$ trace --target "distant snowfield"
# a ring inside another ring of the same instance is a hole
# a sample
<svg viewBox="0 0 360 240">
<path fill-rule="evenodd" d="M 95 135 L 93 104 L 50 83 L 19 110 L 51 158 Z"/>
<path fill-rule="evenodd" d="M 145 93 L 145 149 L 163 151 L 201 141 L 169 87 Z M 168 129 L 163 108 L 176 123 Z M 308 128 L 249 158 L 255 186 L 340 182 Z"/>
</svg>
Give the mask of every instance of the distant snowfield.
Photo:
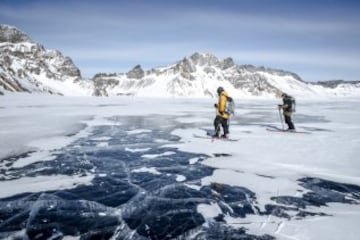
<svg viewBox="0 0 360 240">
<path fill-rule="evenodd" d="M 22 94 L 11 94 L 0 97 L 0 159 L 27 153 L 26 157 L 20 158 L 13 163 L 13 167 L 22 167 L 35 162 L 52 160 L 50 153 L 65 147 L 77 139 L 85 137 L 91 132 L 91 127 L 99 125 L 111 125 L 107 118 L 116 116 L 118 120 L 117 125 L 121 127 L 121 116 L 144 116 L 171 115 L 179 124 L 179 128 L 171 133 L 181 138 L 179 142 L 166 145 L 183 151 L 206 154 L 210 156 L 217 154 L 229 154 L 230 156 L 210 157 L 201 163 L 216 168 L 213 175 L 201 179 L 202 186 L 214 182 L 245 187 L 256 193 L 259 206 L 263 207 L 274 196 L 283 195 L 300 196 L 308 190 L 300 186 L 296 180 L 305 177 L 316 177 L 337 182 L 360 185 L 360 98 L 343 98 L 323 100 L 298 100 L 294 121 L 297 129 L 313 132 L 310 134 L 296 134 L 265 131 L 268 125 L 281 127 L 278 111 L 276 106 L 281 100 L 236 99 L 237 112 L 231 121 L 231 137 L 240 140 L 237 142 L 213 141 L 206 139 L 194 138 L 192 134 L 205 134 L 205 130 L 211 130 L 214 116 L 213 104 L 217 99 L 188 99 L 184 98 L 166 99 L 124 97 L 102 98 L 80 97 L 62 97 Z M 286 220 L 273 217 L 252 215 L 239 220 L 226 217 L 227 222 L 237 227 L 245 227 L 253 234 L 258 235 L 269 234 L 279 239 L 343 239 L 356 240 L 360 235 L 360 205 L 335 203 L 325 207 L 321 207 L 321 211 L 332 216 L 320 216 L 308 217 L 302 220 Z M 0 181 L 1 197 L 11 196 L 26 191 L 43 191 L 75 187 L 79 184 L 90 184 L 92 177 L 68 177 L 59 175 L 49 178 L 31 180 L 27 178 L 10 181 Z M 206 217 L 215 217 L 220 210 L 217 205 L 198 205 L 198 211 Z M 144 152 L 150 149 L 139 149 L 135 147 L 126 149 L 130 152 L 138 152 L 150 160 L 157 155 L 148 155 Z M 152 132 L 147 129 L 133 129 L 127 133 L 133 135 Z M 203 127 L 185 128 L 180 125 L 193 122 L 199 125 L 203 123 Z M 139 168 L 136 172 L 151 172 L 158 175 L 156 169 Z M 6 171 L 7 166 L 0 160 L 0 168 Z M 95 140 L 107 142 L 107 136 Z M 184 177 L 179 175 L 178 182 L 185 181 Z M 161 155 L 171 157 L 173 153 L 169 152 Z M 48 181 L 58 182 L 50 187 Z M 198 159 L 188 159 L 192 164 Z M 101 142 L 99 146 L 108 146 Z"/>
</svg>

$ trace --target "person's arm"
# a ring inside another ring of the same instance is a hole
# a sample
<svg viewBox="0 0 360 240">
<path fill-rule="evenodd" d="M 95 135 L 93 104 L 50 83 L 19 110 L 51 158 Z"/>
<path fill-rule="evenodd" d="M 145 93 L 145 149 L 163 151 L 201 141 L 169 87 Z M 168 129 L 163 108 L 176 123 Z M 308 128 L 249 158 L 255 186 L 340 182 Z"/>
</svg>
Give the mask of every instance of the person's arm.
<svg viewBox="0 0 360 240">
<path fill-rule="evenodd" d="M 286 104 L 277 105 L 280 107 L 278 108 L 285 109 L 289 106 Z"/>
<path fill-rule="evenodd" d="M 283 109 L 287 108 L 288 104 L 287 105 L 284 99 L 283 100 L 283 104 L 279 104 L 278 107 L 279 109 Z"/>
</svg>

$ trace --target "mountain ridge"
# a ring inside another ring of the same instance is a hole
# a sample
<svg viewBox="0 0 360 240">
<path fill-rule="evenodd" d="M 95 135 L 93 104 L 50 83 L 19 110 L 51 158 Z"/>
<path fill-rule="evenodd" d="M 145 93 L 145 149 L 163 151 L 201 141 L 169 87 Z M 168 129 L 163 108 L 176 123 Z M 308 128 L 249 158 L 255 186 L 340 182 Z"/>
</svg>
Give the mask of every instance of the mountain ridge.
<svg viewBox="0 0 360 240">
<path fill-rule="evenodd" d="M 0 94 L 7 91 L 14 92 L 34 92 L 63 95 L 86 96 L 113 96 L 124 95 L 178 97 L 215 97 L 217 87 L 222 86 L 232 95 L 236 97 L 274 97 L 284 92 L 298 96 L 344 96 L 353 95 L 360 96 L 360 82 L 328 81 L 314 83 L 303 81 L 298 74 L 285 70 L 254 66 L 249 64 L 237 65 L 231 57 L 220 59 L 211 53 L 195 53 L 169 65 L 145 70 L 138 64 L 126 73 L 97 73 L 90 79 L 84 79 L 81 75 L 80 69 L 75 65 L 70 57 L 64 56 L 57 50 L 48 50 L 43 45 L 33 42 L 30 37 L 15 27 L 0 24 Z"/>
</svg>

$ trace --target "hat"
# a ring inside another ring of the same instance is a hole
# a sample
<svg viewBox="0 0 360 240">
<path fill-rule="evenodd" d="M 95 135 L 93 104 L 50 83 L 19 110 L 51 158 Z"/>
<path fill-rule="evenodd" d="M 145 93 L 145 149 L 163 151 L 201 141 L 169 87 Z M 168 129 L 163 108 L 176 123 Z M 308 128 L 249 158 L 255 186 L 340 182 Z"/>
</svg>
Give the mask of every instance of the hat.
<svg viewBox="0 0 360 240">
<path fill-rule="evenodd" d="M 220 86 L 220 87 L 217 88 L 217 92 L 219 96 L 223 90 L 224 92 L 224 88 Z"/>
</svg>

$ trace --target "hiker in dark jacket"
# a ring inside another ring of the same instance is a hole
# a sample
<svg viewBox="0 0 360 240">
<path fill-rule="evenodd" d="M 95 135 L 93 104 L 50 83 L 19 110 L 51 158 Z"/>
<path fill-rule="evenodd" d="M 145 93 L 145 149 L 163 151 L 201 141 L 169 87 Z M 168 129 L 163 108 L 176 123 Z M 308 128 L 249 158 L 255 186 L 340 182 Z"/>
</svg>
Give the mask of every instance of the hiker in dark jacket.
<svg viewBox="0 0 360 240">
<path fill-rule="evenodd" d="M 292 113 L 295 112 L 295 99 L 289 95 L 285 93 L 282 93 L 281 98 L 282 96 L 283 104 L 278 104 L 279 109 L 281 109 L 283 110 L 283 114 L 285 121 L 285 122 L 288 126 L 288 129 L 286 130 L 293 131 L 295 130 L 295 127 L 292 121 Z"/>
<path fill-rule="evenodd" d="M 217 91 L 219 98 L 218 103 L 214 105 L 217 110 L 217 114 L 215 119 L 214 121 L 215 133 L 212 137 L 220 137 L 220 129 L 221 131 L 220 126 L 222 126 L 224 133 L 221 137 L 223 138 L 227 138 L 229 133 L 229 124 L 228 126 L 229 113 L 226 112 L 226 105 L 228 96 L 227 92 L 222 88 L 224 87 L 218 87 Z"/>
</svg>

